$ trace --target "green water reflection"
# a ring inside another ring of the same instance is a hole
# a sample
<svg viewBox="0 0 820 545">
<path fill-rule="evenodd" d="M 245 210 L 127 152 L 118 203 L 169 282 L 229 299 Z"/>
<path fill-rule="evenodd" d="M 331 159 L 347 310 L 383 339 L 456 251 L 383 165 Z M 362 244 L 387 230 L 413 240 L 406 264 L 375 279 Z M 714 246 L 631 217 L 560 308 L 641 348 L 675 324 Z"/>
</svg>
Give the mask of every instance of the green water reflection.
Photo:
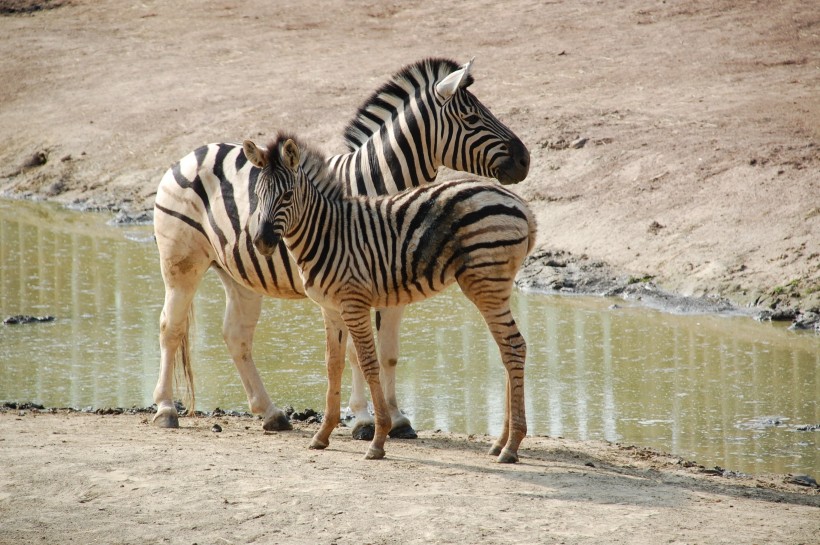
<svg viewBox="0 0 820 545">
<path fill-rule="evenodd" d="M 800 432 L 796 426 L 820 423 L 820 336 L 787 332 L 783 327 L 735 317 L 670 315 L 627 304 L 613 310 L 612 300 L 515 294 L 514 311 L 528 343 L 527 406 L 530 433 L 584 439 L 602 439 L 659 448 L 705 464 L 751 473 L 770 472 L 820 473 L 819 432 Z M 150 227 L 110 227 L 108 216 L 70 212 L 47 205 L 0 200 L 0 317 L 21 314 L 57 316 L 52 323 L 0 327 L 0 400 L 33 401 L 49 406 L 95 407 L 149 405 L 158 370 L 158 318 L 164 293 Z M 419 429 L 438 429 L 469 433 L 497 433 L 501 427 L 504 375 L 496 349 L 475 309 L 454 289 L 407 310 L 403 327 L 398 399 Z M 256 336 L 255 355 L 264 381 L 277 404 L 321 408 L 324 397 L 323 333 L 320 312 L 312 302 L 267 299 Z M 216 274 L 208 274 L 196 301 L 195 369 L 199 409 L 247 409 L 244 392 L 222 342 L 220 328 L 224 297 Z"/>
</svg>

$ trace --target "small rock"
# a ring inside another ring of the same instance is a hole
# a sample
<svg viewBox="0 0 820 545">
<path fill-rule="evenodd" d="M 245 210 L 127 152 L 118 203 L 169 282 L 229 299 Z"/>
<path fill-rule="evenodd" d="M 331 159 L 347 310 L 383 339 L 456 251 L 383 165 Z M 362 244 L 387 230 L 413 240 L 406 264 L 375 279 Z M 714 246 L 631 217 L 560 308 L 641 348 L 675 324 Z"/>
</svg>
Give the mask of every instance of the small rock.
<svg viewBox="0 0 820 545">
<path fill-rule="evenodd" d="M 215 433 L 219 433 L 223 431 L 221 426 L 218 424 L 214 424 L 211 429 L 211 431 Z"/>
<path fill-rule="evenodd" d="M 31 323 L 37 323 L 50 322 L 55 320 L 55 316 L 44 316 L 38 317 L 26 315 L 16 315 L 5 318 L 3 322 L 4 325 L 26 324 Z"/>
<path fill-rule="evenodd" d="M 814 478 L 808 475 L 791 475 L 786 481 L 787 483 L 816 488 L 820 487 L 817 482 Z"/>
<path fill-rule="evenodd" d="M 36 152 L 26 160 L 23 164 L 23 168 L 31 168 L 41 166 L 46 164 L 48 160 L 48 152 L 44 150 Z"/>
<path fill-rule="evenodd" d="M 66 191 L 67 188 L 65 182 L 60 180 L 53 183 L 45 192 L 46 196 L 50 196 L 51 197 L 56 196 Z"/>
<path fill-rule="evenodd" d="M 298 421 L 307 421 L 312 418 L 317 416 L 318 413 L 315 410 L 307 408 L 302 412 L 295 412 L 291 414 L 291 419 Z"/>
<path fill-rule="evenodd" d="M 820 424 L 809 424 L 805 425 L 799 425 L 795 427 L 796 431 L 820 431 Z"/>
<path fill-rule="evenodd" d="M 588 140 L 588 138 L 580 137 L 570 142 L 570 147 L 574 148 L 575 149 L 579 149 L 584 147 Z"/>
<path fill-rule="evenodd" d="M 665 226 L 656 221 L 652 221 L 648 228 L 648 232 L 652 234 L 658 234 L 661 230 L 665 228 Z"/>
<path fill-rule="evenodd" d="M 808 311 L 799 314 L 794 318 L 794 322 L 790 325 L 788 329 L 793 331 L 796 330 L 807 330 L 820 329 L 820 313 L 812 311 Z"/>
</svg>

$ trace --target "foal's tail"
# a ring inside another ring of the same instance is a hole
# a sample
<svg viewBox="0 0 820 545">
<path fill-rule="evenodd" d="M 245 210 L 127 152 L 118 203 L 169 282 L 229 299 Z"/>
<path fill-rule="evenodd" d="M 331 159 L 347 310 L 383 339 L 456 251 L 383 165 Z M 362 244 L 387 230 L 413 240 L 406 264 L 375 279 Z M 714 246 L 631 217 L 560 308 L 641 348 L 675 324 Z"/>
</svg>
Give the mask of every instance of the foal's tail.
<svg viewBox="0 0 820 545">
<path fill-rule="evenodd" d="M 190 349 L 191 343 L 190 338 L 195 325 L 194 314 L 194 304 L 192 300 L 189 308 L 183 333 L 179 347 L 176 352 L 174 364 L 176 383 L 178 385 L 184 382 L 185 386 L 185 391 L 183 402 L 186 408 L 185 414 L 190 416 L 195 414 L 195 393 L 194 380 Z"/>
</svg>

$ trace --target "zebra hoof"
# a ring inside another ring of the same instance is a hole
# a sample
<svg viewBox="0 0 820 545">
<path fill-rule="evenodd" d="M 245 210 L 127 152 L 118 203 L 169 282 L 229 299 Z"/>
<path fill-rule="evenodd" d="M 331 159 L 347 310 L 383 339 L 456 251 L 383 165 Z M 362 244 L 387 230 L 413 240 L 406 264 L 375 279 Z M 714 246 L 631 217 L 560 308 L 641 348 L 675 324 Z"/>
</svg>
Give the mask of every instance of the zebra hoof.
<svg viewBox="0 0 820 545">
<path fill-rule="evenodd" d="M 497 456 L 501 454 L 503 446 L 501 445 L 495 444 L 489 449 L 488 454 L 491 456 Z"/>
<path fill-rule="evenodd" d="M 375 426 L 372 424 L 363 424 L 363 425 L 354 427 L 352 434 L 353 439 L 360 440 L 364 440 L 369 441 L 373 439 L 375 435 Z"/>
<path fill-rule="evenodd" d="M 365 459 L 370 460 L 383 459 L 385 456 L 385 451 L 384 449 L 371 446 L 368 450 L 365 456 Z"/>
<path fill-rule="evenodd" d="M 418 436 L 416 431 L 409 424 L 393 428 L 388 434 L 390 438 L 401 439 L 416 439 Z"/>
<path fill-rule="evenodd" d="M 316 450 L 322 450 L 328 447 L 329 443 L 321 440 L 316 437 L 314 437 L 309 445 L 309 449 Z"/>
<path fill-rule="evenodd" d="M 498 463 L 517 463 L 519 460 L 517 453 L 507 449 L 503 449 L 498 457 Z"/>
<path fill-rule="evenodd" d="M 263 427 L 264 431 L 285 431 L 294 429 L 292 425 L 286 414 L 282 413 L 274 416 L 264 422 Z"/>
<path fill-rule="evenodd" d="M 152 421 L 154 425 L 161 428 L 174 429 L 179 428 L 179 421 L 177 412 L 166 411 L 161 412 L 157 412 Z"/>
</svg>

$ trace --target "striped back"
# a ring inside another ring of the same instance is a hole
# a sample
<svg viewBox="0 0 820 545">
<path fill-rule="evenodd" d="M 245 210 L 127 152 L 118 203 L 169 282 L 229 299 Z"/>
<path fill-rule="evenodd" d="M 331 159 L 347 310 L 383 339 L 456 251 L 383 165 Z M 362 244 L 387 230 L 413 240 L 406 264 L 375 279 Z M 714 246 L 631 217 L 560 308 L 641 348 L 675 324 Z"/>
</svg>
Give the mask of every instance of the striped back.
<svg viewBox="0 0 820 545">
<path fill-rule="evenodd" d="M 366 306 L 391 306 L 407 304 L 431 296 L 453 282 L 471 278 L 493 292 L 492 284 L 502 285 L 508 296 L 516 272 L 535 241 L 535 221 L 525 202 L 509 190 L 492 182 L 465 180 L 425 186 L 394 195 L 375 198 L 338 196 L 329 196 L 317 190 L 332 173 L 318 171 L 314 166 L 325 164 L 322 156 L 288 135 L 281 135 L 264 152 L 247 141 L 244 149 L 251 161 L 263 168 L 257 187 L 259 199 L 259 220 L 253 243 L 262 254 L 271 254 L 283 238 L 301 271 L 307 294 L 321 303 L 348 304 L 351 300 Z"/>
</svg>

